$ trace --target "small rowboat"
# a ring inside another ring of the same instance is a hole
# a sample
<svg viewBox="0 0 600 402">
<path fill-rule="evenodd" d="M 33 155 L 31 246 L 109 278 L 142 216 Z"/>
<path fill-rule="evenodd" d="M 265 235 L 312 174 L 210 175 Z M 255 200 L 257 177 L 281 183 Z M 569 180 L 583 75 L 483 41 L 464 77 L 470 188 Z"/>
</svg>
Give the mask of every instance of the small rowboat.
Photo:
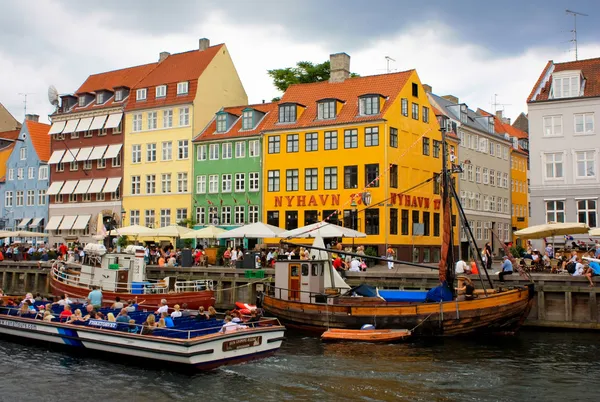
<svg viewBox="0 0 600 402">
<path fill-rule="evenodd" d="M 323 341 L 333 342 L 338 341 L 352 341 L 359 342 L 382 343 L 399 342 L 408 339 L 412 334 L 410 330 L 404 329 L 369 329 L 365 330 L 339 329 L 330 329 L 322 334 L 321 339 Z"/>
</svg>

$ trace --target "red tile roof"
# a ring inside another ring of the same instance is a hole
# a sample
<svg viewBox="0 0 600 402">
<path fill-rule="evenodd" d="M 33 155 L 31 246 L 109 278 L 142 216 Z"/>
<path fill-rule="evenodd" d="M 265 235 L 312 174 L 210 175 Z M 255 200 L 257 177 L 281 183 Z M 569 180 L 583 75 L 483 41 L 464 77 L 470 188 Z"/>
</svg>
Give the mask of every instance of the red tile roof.
<svg viewBox="0 0 600 402">
<path fill-rule="evenodd" d="M 544 82 L 547 73 L 552 69 L 552 73 L 573 70 L 580 70 L 585 80 L 584 93 L 582 97 L 593 97 L 600 96 L 600 58 L 591 59 L 560 63 L 554 63 L 551 59 L 547 64 L 537 81 L 530 94 L 527 101 L 532 102 L 548 100 L 552 83 L 552 75 Z"/>
<path fill-rule="evenodd" d="M 527 133 L 516 128 L 509 124 L 504 122 L 500 119 L 494 115 L 482 109 L 478 109 L 477 113 L 481 115 L 494 117 L 495 132 L 502 134 L 508 133 L 507 134 L 512 137 L 516 137 L 520 139 L 528 139 L 528 135 Z"/>
<path fill-rule="evenodd" d="M 265 130 L 276 130 L 333 125 L 377 120 L 382 119 L 387 110 L 412 75 L 416 70 L 410 70 L 402 72 L 361 77 L 349 78 L 342 82 L 331 82 L 327 81 L 312 83 L 291 85 L 284 94 L 279 104 L 294 103 L 307 106 L 305 110 L 295 123 L 287 124 L 278 124 L 278 113 L 272 113 L 265 125 Z M 358 96 L 368 94 L 379 94 L 387 98 L 379 114 L 366 116 L 359 116 Z M 340 111 L 334 119 L 326 120 L 317 120 L 317 101 L 323 99 L 338 99 L 345 102 Z"/>
<path fill-rule="evenodd" d="M 90 75 L 75 93 L 77 94 L 86 93 L 93 93 L 100 90 L 114 90 L 114 88 L 123 87 L 132 88 L 144 77 L 158 65 L 158 62 L 137 66 Z"/>
<path fill-rule="evenodd" d="M 20 129 L 16 129 L 18 130 L 12 130 L 8 131 L 0 132 L 0 139 L 15 140 L 18 138 L 20 131 Z"/>
<path fill-rule="evenodd" d="M 216 133 L 216 120 L 214 117 L 209 124 L 193 141 L 206 141 L 221 140 L 231 138 L 238 138 L 259 135 L 263 129 L 266 121 L 271 114 L 277 114 L 277 103 L 266 103 L 262 104 L 248 105 L 222 108 L 223 111 L 239 117 L 228 131 L 224 133 Z M 243 110 L 247 108 L 255 109 L 266 114 L 256 126 L 251 130 L 242 130 L 242 120 L 241 118 Z"/>
<path fill-rule="evenodd" d="M 51 126 L 50 125 L 27 120 L 25 124 L 29 133 L 30 138 L 35 149 L 39 159 L 44 162 L 48 161 L 50 157 L 50 150 L 51 142 L 50 135 L 48 135 Z"/>
</svg>

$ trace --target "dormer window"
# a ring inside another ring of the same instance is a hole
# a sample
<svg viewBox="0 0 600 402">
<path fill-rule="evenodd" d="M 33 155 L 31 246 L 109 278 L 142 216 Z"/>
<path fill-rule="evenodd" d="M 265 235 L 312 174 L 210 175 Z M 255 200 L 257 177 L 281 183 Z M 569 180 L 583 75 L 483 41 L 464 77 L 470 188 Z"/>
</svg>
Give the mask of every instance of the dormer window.
<svg viewBox="0 0 600 402">
<path fill-rule="evenodd" d="M 495 129 L 494 124 L 494 118 L 490 116 L 488 119 L 488 132 L 493 133 L 494 133 Z"/>
<path fill-rule="evenodd" d="M 98 93 L 97 92 L 96 99 L 96 103 L 99 104 L 100 104 L 104 103 L 104 93 L 102 92 Z"/>
<path fill-rule="evenodd" d="M 165 85 L 161 85 L 156 87 L 156 98 L 166 97 L 167 86 Z"/>
<path fill-rule="evenodd" d="M 220 133 L 226 132 L 227 128 L 227 114 L 225 113 L 219 113 L 221 114 L 217 114 L 216 126 L 216 130 L 219 134 Z"/>
<path fill-rule="evenodd" d="M 123 97 L 123 91 L 124 90 L 120 89 L 115 92 L 115 101 L 122 101 Z"/>
<path fill-rule="evenodd" d="M 78 103 L 79 107 L 82 107 L 86 105 L 86 102 L 85 95 L 80 95 L 78 99 Z"/>
<path fill-rule="evenodd" d="M 318 116 L 317 118 L 321 120 L 326 119 L 332 119 L 336 117 L 336 100 L 326 100 L 318 102 Z"/>
<path fill-rule="evenodd" d="M 249 130 L 253 128 L 254 126 L 253 117 L 254 113 L 253 110 L 246 110 L 243 112 L 242 119 L 242 129 L 245 130 Z"/>
<path fill-rule="evenodd" d="M 558 73 L 553 75 L 552 91 L 552 95 L 554 99 L 561 98 L 565 98 L 578 97 L 580 94 L 580 72 L 573 72 L 563 73 Z"/>
<path fill-rule="evenodd" d="M 136 91 L 136 101 L 146 100 L 147 98 L 147 89 L 145 88 L 141 88 Z"/>
<path fill-rule="evenodd" d="M 186 94 L 188 93 L 188 82 L 179 82 L 177 85 L 177 95 Z"/>
<path fill-rule="evenodd" d="M 367 95 L 359 98 L 359 115 L 374 115 L 379 114 L 380 108 L 380 95 Z"/>
<path fill-rule="evenodd" d="M 295 104 L 281 104 L 283 105 L 279 105 L 279 123 L 288 123 L 295 122 L 296 120 L 296 111 L 297 105 Z"/>
<path fill-rule="evenodd" d="M 460 117 L 461 123 L 466 124 L 468 120 L 467 119 L 467 107 L 465 104 L 461 104 L 460 107 Z"/>
</svg>

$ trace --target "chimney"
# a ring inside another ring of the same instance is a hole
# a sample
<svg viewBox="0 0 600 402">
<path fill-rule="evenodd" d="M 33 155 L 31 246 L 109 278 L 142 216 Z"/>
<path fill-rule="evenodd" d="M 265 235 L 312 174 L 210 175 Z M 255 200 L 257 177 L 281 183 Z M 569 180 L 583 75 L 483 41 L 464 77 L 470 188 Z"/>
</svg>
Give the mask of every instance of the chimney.
<svg viewBox="0 0 600 402">
<path fill-rule="evenodd" d="M 199 51 L 203 51 L 210 47 L 210 40 L 206 38 L 202 38 L 200 39 L 199 40 Z"/>
<path fill-rule="evenodd" d="M 496 116 L 500 121 L 504 121 L 503 116 L 503 111 L 501 110 L 497 110 L 496 112 Z"/>
<path fill-rule="evenodd" d="M 330 77 L 329 82 L 342 82 L 350 77 L 350 57 L 348 54 L 341 52 L 343 53 L 330 54 Z"/>
<path fill-rule="evenodd" d="M 442 96 L 442 98 L 447 100 L 456 104 L 459 104 L 459 98 L 453 95 L 446 95 Z"/>
<path fill-rule="evenodd" d="M 164 52 L 160 52 L 159 57 L 159 63 L 165 60 L 170 54 L 169 52 L 163 51 Z"/>
<path fill-rule="evenodd" d="M 35 114 L 26 114 L 24 119 L 28 121 L 39 122 L 39 115 Z"/>
<path fill-rule="evenodd" d="M 423 90 L 424 88 L 425 93 L 432 93 L 432 87 L 430 85 L 426 84 L 422 84 Z"/>
</svg>

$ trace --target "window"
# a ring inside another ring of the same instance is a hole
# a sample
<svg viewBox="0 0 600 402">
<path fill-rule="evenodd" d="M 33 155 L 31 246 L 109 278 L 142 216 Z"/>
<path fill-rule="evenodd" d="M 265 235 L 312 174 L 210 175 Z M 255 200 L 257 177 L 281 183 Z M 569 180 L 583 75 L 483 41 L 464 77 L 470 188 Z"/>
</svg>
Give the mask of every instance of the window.
<svg viewBox="0 0 600 402">
<path fill-rule="evenodd" d="M 546 207 L 547 223 L 554 222 L 558 222 L 565 223 L 565 205 L 564 201 L 560 201 L 546 201 Z"/>
<path fill-rule="evenodd" d="M 164 193 L 171 193 L 171 174 L 169 173 L 164 173 L 162 174 L 161 175 L 161 192 Z"/>
<path fill-rule="evenodd" d="M 189 107 L 179 108 L 179 126 L 188 126 L 189 124 Z"/>
<path fill-rule="evenodd" d="M 508 160 L 509 154 L 509 148 L 505 146 L 502 147 L 503 154 L 503 158 L 504 160 Z"/>
<path fill-rule="evenodd" d="M 160 212 L 160 226 L 162 227 L 169 226 L 171 223 L 171 210 L 169 209 L 161 209 Z"/>
<path fill-rule="evenodd" d="M 366 128 L 365 129 L 365 146 L 367 147 L 374 146 L 378 146 L 379 144 L 379 136 L 378 127 L 368 127 Z"/>
<path fill-rule="evenodd" d="M 259 191 L 259 173 L 257 172 L 250 172 L 249 175 L 249 191 L 254 192 Z"/>
<path fill-rule="evenodd" d="M 289 104 L 287 105 L 279 105 L 279 122 L 282 123 L 288 123 L 295 122 L 296 120 L 296 105 L 294 104 Z"/>
<path fill-rule="evenodd" d="M 379 164 L 366 164 L 365 167 L 365 186 L 368 187 L 379 187 Z"/>
<path fill-rule="evenodd" d="M 423 137 L 422 140 L 422 153 L 427 156 L 430 155 L 430 139 L 426 137 Z"/>
<path fill-rule="evenodd" d="M 82 96 L 78 97 L 78 106 L 81 107 L 85 106 L 86 105 L 86 101 L 85 96 Z"/>
<path fill-rule="evenodd" d="M 299 135 L 297 134 L 291 134 L 286 136 L 287 152 L 290 153 L 298 152 L 299 150 Z"/>
<path fill-rule="evenodd" d="M 156 87 L 156 92 L 155 97 L 158 98 L 162 97 L 166 97 L 167 87 L 166 85 L 160 85 Z"/>
<path fill-rule="evenodd" d="M 470 165 L 467 165 L 467 179 L 472 182 L 474 181 L 473 169 L 473 165 L 472 164 L 468 164 Z"/>
<path fill-rule="evenodd" d="M 440 214 L 438 213 L 434 213 L 433 216 L 433 236 L 438 237 L 440 236 Z"/>
<path fill-rule="evenodd" d="M 24 168 L 18 168 L 17 171 L 17 180 L 21 180 L 24 179 Z"/>
<path fill-rule="evenodd" d="M 310 225 L 319 222 L 319 212 L 315 210 L 305 210 L 304 213 L 304 225 Z"/>
<path fill-rule="evenodd" d="M 154 174 L 150 175 L 146 175 L 146 194 L 155 194 L 156 192 L 156 176 L 157 175 Z"/>
<path fill-rule="evenodd" d="M 502 146 L 500 144 L 496 144 L 496 155 L 498 158 L 502 158 Z"/>
<path fill-rule="evenodd" d="M 369 208 L 365 210 L 365 233 L 368 235 L 379 235 L 379 208 Z"/>
<path fill-rule="evenodd" d="M 308 152 L 317 151 L 318 149 L 318 133 L 306 133 L 305 136 L 305 151 Z"/>
<path fill-rule="evenodd" d="M 299 176 L 298 169 L 289 169 L 287 170 L 286 171 L 286 191 L 298 191 L 299 185 Z"/>
<path fill-rule="evenodd" d="M 376 95 L 370 96 L 364 96 L 359 98 L 359 115 L 374 115 L 379 113 L 379 105 L 380 97 Z"/>
<path fill-rule="evenodd" d="M 111 163 L 112 167 L 120 167 L 121 165 L 121 153 L 119 152 L 115 157 L 111 159 Z"/>
<path fill-rule="evenodd" d="M 142 115 L 141 113 L 139 114 L 135 114 L 133 115 L 132 126 L 132 131 L 134 132 L 138 132 L 142 130 Z"/>
<path fill-rule="evenodd" d="M 26 160 L 27 156 L 27 148 L 24 146 L 20 148 L 20 160 Z"/>
<path fill-rule="evenodd" d="M 429 121 L 429 108 L 425 106 L 423 106 L 422 109 L 422 119 L 424 123 L 428 123 Z"/>
<path fill-rule="evenodd" d="M 286 230 L 292 230 L 297 228 L 298 226 L 298 212 L 296 211 L 287 211 L 285 212 L 286 216 L 286 220 L 285 225 Z"/>
<path fill-rule="evenodd" d="M 249 157 L 256 157 L 260 156 L 260 145 L 259 140 L 250 140 L 248 144 L 249 146 Z"/>
<path fill-rule="evenodd" d="M 482 235 L 482 222 L 480 221 L 476 221 L 476 232 L 475 234 L 476 240 L 482 240 L 483 236 Z"/>
<path fill-rule="evenodd" d="M 28 190 L 27 192 L 26 205 L 29 206 L 34 206 L 35 204 L 35 191 L 33 190 Z"/>
<path fill-rule="evenodd" d="M 330 119 L 335 118 L 336 114 L 336 101 L 334 100 L 330 100 L 328 101 L 319 102 L 318 105 L 318 119 Z"/>
<path fill-rule="evenodd" d="M 595 151 L 576 151 L 577 175 L 578 178 L 584 178 L 595 177 Z"/>
<path fill-rule="evenodd" d="M 136 94 L 136 101 L 145 100 L 146 100 L 147 96 L 147 89 L 145 88 L 141 88 L 143 89 L 137 89 Z"/>
<path fill-rule="evenodd" d="M 419 105 L 416 103 L 412 103 L 412 119 L 417 120 L 419 120 Z"/>
<path fill-rule="evenodd" d="M 72 161 L 74 162 L 70 162 L 70 171 L 78 171 L 78 162 L 76 161 Z"/>
<path fill-rule="evenodd" d="M 409 211 L 405 209 L 404 209 L 402 210 L 401 211 L 401 234 L 404 235 L 409 235 Z"/>
<path fill-rule="evenodd" d="M 579 96 L 580 90 L 579 76 L 575 75 L 573 76 L 553 76 L 552 91 L 553 98 L 563 98 L 574 97 Z"/>
<path fill-rule="evenodd" d="M 8 180 L 14 180 L 14 169 L 12 168 L 8 170 Z M 59 171 L 58 168 L 58 164 L 57 167 L 57 172 Z"/>
<path fill-rule="evenodd" d="M 29 167 L 28 170 L 28 179 L 34 179 L 35 177 L 35 167 Z"/>
<path fill-rule="evenodd" d="M 506 197 L 503 201 L 503 212 L 505 213 L 509 213 L 508 206 L 508 200 Z"/>
<path fill-rule="evenodd" d="M 328 131 L 324 132 L 324 149 L 327 150 L 336 150 L 338 147 L 338 142 L 337 131 Z"/>
<path fill-rule="evenodd" d="M 77 195 L 75 194 L 70 194 L 69 197 L 69 203 L 76 203 L 77 201 Z"/>
<path fill-rule="evenodd" d="M 435 158 L 439 158 L 440 156 L 440 154 L 441 142 L 437 140 L 433 140 L 433 157 Z"/>
<path fill-rule="evenodd" d="M 317 190 L 318 188 L 318 169 L 316 168 L 309 168 L 305 169 L 305 190 L 308 191 Z"/>
<path fill-rule="evenodd" d="M 219 158 L 219 144 L 210 144 L 209 153 L 209 159 L 212 160 L 218 160 Z"/>
<path fill-rule="evenodd" d="M 141 145 L 139 144 L 136 144 L 132 145 L 132 164 L 141 163 Z"/>
<path fill-rule="evenodd" d="M 187 220 L 187 208 L 180 208 L 176 209 L 176 222 L 179 222 Z"/>
<path fill-rule="evenodd" d="M 98 159 L 97 162 L 97 169 L 102 169 L 106 168 L 106 160 L 104 159 Z"/>
<path fill-rule="evenodd" d="M 118 102 L 122 101 L 123 99 L 123 90 L 121 89 L 117 90 L 116 89 L 115 96 L 115 101 Z"/>
<path fill-rule="evenodd" d="M 562 115 L 556 116 L 543 116 L 543 130 L 544 136 L 562 136 L 563 132 L 562 127 Z"/>
<path fill-rule="evenodd" d="M 222 185 L 221 192 L 231 192 L 232 190 L 232 174 L 222 174 Z"/>
<path fill-rule="evenodd" d="M 490 168 L 489 174 L 490 172 L 489 183 L 491 186 L 495 186 L 496 185 L 495 180 L 495 171 L 491 169 Z M 472 182 L 472 179 L 471 180 Z"/>
<path fill-rule="evenodd" d="M 221 208 L 221 224 L 225 225 L 230 224 L 231 224 L 231 207 L 229 206 L 225 206 Z"/>
<path fill-rule="evenodd" d="M 188 93 L 188 82 L 179 82 L 177 85 L 177 95 L 186 94 Z"/>
<path fill-rule="evenodd" d="M 238 225 L 243 225 L 245 221 L 245 207 L 243 206 L 235 206 L 234 223 Z"/>
<path fill-rule="evenodd" d="M 104 201 L 105 199 L 105 194 L 103 193 L 97 193 L 96 196 L 96 201 Z M 61 196 L 61 203 L 62 201 L 62 194 Z"/>
<path fill-rule="evenodd" d="M 246 142 L 244 141 L 237 141 L 239 142 L 235 142 L 235 157 L 238 158 L 244 158 L 246 153 Z"/>
<path fill-rule="evenodd" d="M 269 170 L 268 173 L 268 191 L 271 192 L 276 192 L 280 191 L 280 171 L 278 170 Z"/>
<path fill-rule="evenodd" d="M 244 192 L 245 190 L 245 173 L 236 173 L 235 176 L 235 192 Z"/>
<path fill-rule="evenodd" d="M 483 168 L 483 184 L 489 184 L 489 173 L 488 168 Z"/>
<path fill-rule="evenodd" d="M 178 160 L 181 160 L 188 159 L 189 155 L 189 141 L 187 140 L 179 140 L 178 143 Z"/>
<path fill-rule="evenodd" d="M 398 148 L 398 130 L 395 128 L 390 128 L 390 140 L 389 144 L 391 147 Z"/>
<path fill-rule="evenodd" d="M 327 190 L 335 190 L 338 188 L 337 179 L 337 167 L 325 167 L 324 170 L 324 189 Z"/>
<path fill-rule="evenodd" d="M 587 113 L 585 114 L 575 114 L 574 117 L 575 130 L 575 134 L 594 134 L 594 113 Z"/>
<path fill-rule="evenodd" d="M 502 187 L 508 189 L 508 173 L 504 173 L 503 175 L 502 182 Z"/>
<path fill-rule="evenodd" d="M 402 98 L 401 101 L 401 112 L 402 116 L 408 117 L 408 99 L 404 98 Z"/>
<path fill-rule="evenodd" d="M 207 193 L 206 192 L 206 175 L 198 175 L 196 178 L 196 193 L 201 194 Z"/>
<path fill-rule="evenodd" d="M 130 225 L 139 225 L 140 223 L 140 211 L 138 210 L 130 210 Z"/>
<path fill-rule="evenodd" d="M 71 139 L 78 139 L 79 137 L 79 132 L 73 132 L 75 133 L 71 133 L 70 136 Z"/>
<path fill-rule="evenodd" d="M 281 136 L 277 135 L 276 136 L 272 136 L 268 137 L 268 152 L 269 154 L 273 154 L 280 153 L 280 137 Z"/>
<path fill-rule="evenodd" d="M 502 173 L 503 172 L 497 171 L 496 178 L 496 184 L 498 187 L 502 187 Z"/>
<path fill-rule="evenodd" d="M 225 113 L 219 113 L 218 115 L 217 113 L 216 124 L 216 132 L 219 133 L 223 133 L 227 131 L 227 114 Z"/>
<path fill-rule="evenodd" d="M 344 188 L 349 189 L 353 189 L 358 187 L 358 166 L 354 165 L 355 166 L 345 166 L 344 169 Z"/>
<path fill-rule="evenodd" d="M 42 206 L 45 205 L 46 205 L 46 190 L 44 189 L 40 190 L 38 190 L 38 205 Z"/>
<path fill-rule="evenodd" d="M 249 130 L 253 128 L 254 127 L 253 118 L 254 113 L 253 110 L 244 110 L 242 116 L 242 130 Z"/>
<path fill-rule="evenodd" d="M 146 161 L 149 162 L 156 162 L 156 143 L 148 143 L 150 144 L 146 144 L 146 148 L 147 154 Z"/>
<path fill-rule="evenodd" d="M 426 211 L 424 211 L 423 214 L 423 224 L 424 228 L 423 235 L 426 236 L 430 236 L 430 212 Z"/>
<path fill-rule="evenodd" d="M 356 129 L 349 129 L 344 131 L 344 148 L 357 148 L 358 146 L 358 130 Z"/>
<path fill-rule="evenodd" d="M 546 170 L 545 168 L 546 175 L 545 179 L 559 179 L 563 178 L 563 153 L 549 153 L 544 155 L 545 157 L 545 162 Z"/>
<path fill-rule="evenodd" d="M 390 211 L 390 234 L 393 235 L 397 235 L 398 233 L 398 209 L 396 208 L 391 208 Z"/>
<path fill-rule="evenodd" d="M 145 226 L 150 227 L 148 228 L 153 228 L 155 224 L 155 211 L 153 210 L 145 210 Z"/>
<path fill-rule="evenodd" d="M 161 146 L 162 154 L 162 161 L 168 161 L 172 160 L 172 143 L 173 142 L 170 141 L 166 142 L 162 142 Z"/>
<path fill-rule="evenodd" d="M 578 223 L 585 223 L 591 228 L 595 228 L 597 225 L 597 211 L 596 207 L 597 201 L 594 199 L 590 199 L 586 200 L 577 200 L 578 216 Z"/>
<path fill-rule="evenodd" d="M 499 197 L 497 198 L 496 211 L 500 213 L 502 212 L 503 203 L 503 201 L 502 197 Z"/>
<path fill-rule="evenodd" d="M 171 128 L 173 125 L 173 109 L 163 110 L 163 128 Z"/>
<path fill-rule="evenodd" d="M 205 225 L 206 223 L 205 207 L 196 207 L 196 212 L 195 219 L 198 225 Z"/>
<path fill-rule="evenodd" d="M 24 192 L 22 191 L 17 191 L 16 194 L 16 207 L 23 206 L 24 202 Z"/>
<path fill-rule="evenodd" d="M 267 224 L 274 226 L 279 227 L 279 211 L 267 211 Z"/>
<path fill-rule="evenodd" d="M 358 214 L 357 210 L 344 210 L 343 213 L 343 226 L 354 230 L 358 230 Z"/>
<path fill-rule="evenodd" d="M 177 192 L 180 193 L 184 193 L 188 192 L 188 173 L 186 172 L 180 172 L 176 175 L 178 176 L 177 181 Z"/>
<path fill-rule="evenodd" d="M 481 168 L 478 166 L 476 166 L 475 169 L 475 182 L 477 183 L 481 183 Z"/>
<path fill-rule="evenodd" d="M 257 205 L 249 205 L 248 208 L 248 222 L 251 223 L 255 223 L 259 221 L 259 210 Z"/>
</svg>

